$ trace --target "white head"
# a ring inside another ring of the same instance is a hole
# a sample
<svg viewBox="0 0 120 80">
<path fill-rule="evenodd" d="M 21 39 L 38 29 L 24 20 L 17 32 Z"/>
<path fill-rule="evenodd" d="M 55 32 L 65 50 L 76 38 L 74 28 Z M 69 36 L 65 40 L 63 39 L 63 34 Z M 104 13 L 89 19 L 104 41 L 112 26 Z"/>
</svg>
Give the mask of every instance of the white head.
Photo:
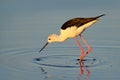
<svg viewBox="0 0 120 80">
<path fill-rule="evenodd" d="M 50 34 L 48 37 L 48 41 L 47 39 L 48 43 L 57 42 L 59 41 L 59 36 L 55 34 Z"/>
<path fill-rule="evenodd" d="M 55 42 L 59 42 L 59 36 L 55 34 L 52 34 L 48 36 L 48 38 L 47 43 L 43 46 L 39 52 L 40 52 L 50 43 Z"/>
</svg>

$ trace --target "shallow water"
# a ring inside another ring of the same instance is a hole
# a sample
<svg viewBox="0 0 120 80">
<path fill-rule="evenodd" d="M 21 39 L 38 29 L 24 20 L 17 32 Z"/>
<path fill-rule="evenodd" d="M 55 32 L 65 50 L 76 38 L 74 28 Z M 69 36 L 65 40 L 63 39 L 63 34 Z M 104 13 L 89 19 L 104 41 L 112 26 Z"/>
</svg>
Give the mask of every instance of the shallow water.
<svg viewBox="0 0 120 80">
<path fill-rule="evenodd" d="M 111 47 L 95 47 L 94 45 L 92 53 L 85 58 L 83 62 L 85 64 L 81 66 L 78 62 L 77 60 L 79 56 L 79 49 L 76 47 L 55 47 L 48 47 L 43 53 L 39 54 L 39 49 L 37 48 L 24 48 L 16 49 L 4 50 L 0 52 L 0 59 L 1 65 L 0 63 L 1 80 L 15 80 L 15 79 L 19 80 L 24 79 L 28 79 L 33 80 L 31 79 L 44 80 L 67 80 L 65 79 L 73 80 L 90 79 L 88 80 L 99 79 L 97 80 L 105 79 L 109 79 L 111 80 L 118 79 L 120 78 L 119 75 L 120 72 L 119 67 L 120 66 L 119 62 L 119 48 Z M 115 51 L 118 52 L 118 53 L 113 52 Z"/>
<path fill-rule="evenodd" d="M 119 20 L 120 22 L 119 14 L 119 10 L 114 6 L 112 6 L 113 8 L 108 9 L 108 6 L 111 7 L 112 3 L 108 3 L 111 5 L 105 5 L 103 0 L 102 4 L 103 8 L 107 8 L 106 13 L 108 13 L 105 17 L 101 18 L 97 23 L 83 33 L 83 35 L 91 46 L 92 50 L 90 54 L 84 59 L 82 64 L 79 64 L 78 60 L 80 52 L 79 48 L 78 48 L 74 39 L 70 39 L 62 43 L 57 43 L 49 44 L 40 54 L 39 51 L 47 40 L 46 40 L 49 33 L 59 33 L 60 26 L 67 20 L 72 17 L 72 18 L 75 17 L 84 15 L 84 16 L 88 15 L 93 16 L 104 12 L 99 12 L 98 9 L 101 5 L 95 6 L 93 11 L 93 9 L 88 10 L 88 6 L 83 8 L 87 9 L 86 11 L 82 9 L 83 7 L 78 10 L 74 10 L 74 8 L 66 9 L 67 8 L 58 10 L 59 7 L 55 5 L 50 6 L 50 4 L 49 4 L 51 11 L 48 7 L 48 10 L 46 6 L 43 10 L 43 4 L 41 8 L 41 5 L 39 5 L 43 3 L 38 2 L 32 3 L 34 2 L 30 2 L 31 5 L 27 5 L 29 1 L 25 0 L 28 2 L 22 2 L 22 0 L 14 2 L 15 1 L 7 1 L 0 4 L 2 4 L 0 8 L 1 12 L 0 17 L 1 17 L 0 22 L 0 80 L 119 80 L 120 78 L 119 73 L 120 75 L 120 67 L 119 69 L 120 64 L 119 60 L 120 56 L 120 39 L 119 35 L 120 33 Z M 82 43 L 83 46 L 86 51 L 86 46 Z M 72 5 L 68 5 L 69 7 Z M 52 4 L 54 3 L 49 2 Z M 65 4 L 64 7 L 66 6 Z M 54 8 L 55 10 L 52 9 Z"/>
</svg>

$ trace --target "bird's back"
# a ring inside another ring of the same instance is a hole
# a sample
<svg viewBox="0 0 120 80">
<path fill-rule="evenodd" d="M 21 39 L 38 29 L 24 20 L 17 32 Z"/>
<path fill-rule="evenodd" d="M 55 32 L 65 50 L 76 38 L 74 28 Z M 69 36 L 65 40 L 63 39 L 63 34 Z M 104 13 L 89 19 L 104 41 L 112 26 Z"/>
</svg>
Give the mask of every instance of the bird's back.
<svg viewBox="0 0 120 80">
<path fill-rule="evenodd" d="M 96 17 L 86 18 L 74 18 L 69 20 L 62 25 L 61 29 L 65 30 L 66 28 L 74 26 L 79 27 L 87 23 L 97 19 L 100 17 L 104 16 L 106 14 L 102 14 L 102 15 Z"/>
</svg>

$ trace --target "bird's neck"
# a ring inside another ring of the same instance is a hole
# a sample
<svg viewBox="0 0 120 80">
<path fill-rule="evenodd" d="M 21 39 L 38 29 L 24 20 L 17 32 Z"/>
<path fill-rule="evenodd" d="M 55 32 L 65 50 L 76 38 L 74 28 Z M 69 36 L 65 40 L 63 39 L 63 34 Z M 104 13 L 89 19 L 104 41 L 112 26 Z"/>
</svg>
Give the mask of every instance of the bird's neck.
<svg viewBox="0 0 120 80">
<path fill-rule="evenodd" d="M 66 38 L 60 34 L 61 35 L 56 35 L 55 38 L 55 42 L 62 42 L 66 40 Z"/>
<path fill-rule="evenodd" d="M 59 37 L 59 42 L 63 42 L 67 39 L 64 35 L 60 34 Z"/>
</svg>

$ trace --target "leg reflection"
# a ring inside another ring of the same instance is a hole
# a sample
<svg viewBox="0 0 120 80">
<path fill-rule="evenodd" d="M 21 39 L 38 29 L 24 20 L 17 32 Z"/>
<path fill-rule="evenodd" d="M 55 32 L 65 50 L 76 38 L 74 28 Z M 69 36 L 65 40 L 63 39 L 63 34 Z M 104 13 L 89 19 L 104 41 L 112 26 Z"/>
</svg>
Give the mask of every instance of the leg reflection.
<svg viewBox="0 0 120 80">
<path fill-rule="evenodd" d="M 79 79 L 77 80 L 88 80 L 90 77 L 90 72 L 91 74 L 89 67 L 87 65 L 86 66 L 84 62 L 81 62 L 79 63 L 80 67 L 80 72 Z"/>
</svg>

